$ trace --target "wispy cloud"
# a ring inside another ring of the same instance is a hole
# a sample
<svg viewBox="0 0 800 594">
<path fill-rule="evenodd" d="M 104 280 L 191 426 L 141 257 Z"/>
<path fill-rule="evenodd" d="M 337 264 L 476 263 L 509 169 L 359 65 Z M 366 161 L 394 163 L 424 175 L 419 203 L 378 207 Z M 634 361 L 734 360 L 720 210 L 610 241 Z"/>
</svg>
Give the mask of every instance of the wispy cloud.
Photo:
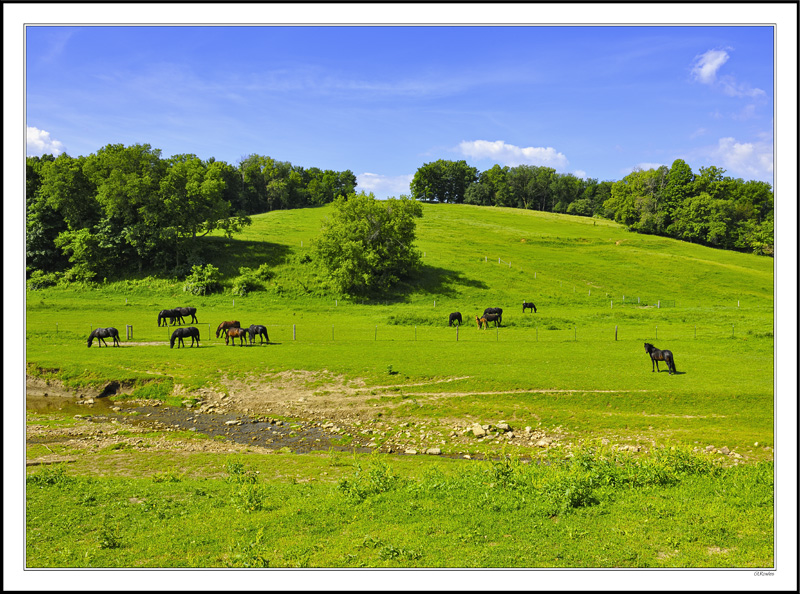
<svg viewBox="0 0 800 594">
<path fill-rule="evenodd" d="M 696 57 L 692 70 L 692 74 L 695 80 L 704 84 L 714 84 L 717 79 L 717 71 L 729 60 L 729 53 L 725 50 L 710 50 Z"/>
<path fill-rule="evenodd" d="M 634 171 L 639 171 L 637 170 L 646 171 L 653 169 L 657 169 L 663 165 L 665 165 L 661 163 L 647 162 L 642 162 L 634 166 L 622 170 L 623 176 L 626 176 Z"/>
<path fill-rule="evenodd" d="M 50 133 L 44 130 L 41 130 L 35 127 L 27 126 L 26 135 L 26 152 L 27 156 L 41 156 L 45 154 L 50 154 L 57 156 L 64 151 L 64 146 L 62 142 L 51 138 Z"/>
<path fill-rule="evenodd" d="M 734 97 L 749 97 L 754 98 L 767 95 L 762 89 L 752 87 L 747 83 L 737 81 L 733 76 L 727 75 L 718 76 L 718 72 L 731 57 L 727 50 L 732 48 L 710 50 L 696 57 L 692 67 L 691 73 L 694 80 L 703 84 L 720 88 L 724 94 Z"/>
<path fill-rule="evenodd" d="M 562 170 L 568 165 L 568 160 L 564 154 L 551 147 L 521 147 L 506 143 L 501 140 L 493 141 L 475 140 L 473 141 L 462 141 L 456 150 L 464 155 L 477 159 L 489 159 L 501 164 L 509 166 L 528 165 L 547 166 Z"/>
<path fill-rule="evenodd" d="M 391 196 L 398 197 L 402 194 L 410 195 L 410 184 L 413 178 L 413 174 L 394 176 L 388 176 L 366 172 L 357 175 L 357 189 L 372 192 L 379 198 L 383 198 Z"/>
</svg>

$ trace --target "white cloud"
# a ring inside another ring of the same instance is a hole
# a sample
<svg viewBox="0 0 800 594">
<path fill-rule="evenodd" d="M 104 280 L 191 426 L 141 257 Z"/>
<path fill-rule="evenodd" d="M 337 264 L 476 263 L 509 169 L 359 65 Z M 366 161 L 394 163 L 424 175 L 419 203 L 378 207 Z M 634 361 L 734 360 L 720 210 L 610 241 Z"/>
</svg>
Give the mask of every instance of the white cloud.
<svg viewBox="0 0 800 594">
<path fill-rule="evenodd" d="M 717 72 L 731 58 L 725 49 L 710 50 L 701 55 L 696 57 L 691 72 L 694 79 L 703 84 L 720 87 L 725 94 L 734 97 L 762 97 L 767 94 L 761 89 L 752 87 L 748 84 L 736 81 L 734 77 L 729 75 L 717 77 Z"/>
<path fill-rule="evenodd" d="M 576 177 L 577 177 L 581 179 L 587 179 L 587 175 L 586 171 L 582 170 L 576 170 L 571 173 Z"/>
<path fill-rule="evenodd" d="M 413 174 L 394 176 L 388 176 L 366 172 L 357 175 L 357 191 L 373 192 L 377 198 L 398 197 L 402 194 L 410 195 L 410 184 L 413 178 Z"/>
<path fill-rule="evenodd" d="M 568 163 L 566 156 L 551 147 L 520 147 L 506 143 L 501 140 L 496 141 L 477 140 L 473 141 L 462 141 L 456 149 L 466 156 L 478 159 L 487 158 L 507 166 L 516 166 L 524 164 L 542 166 L 548 166 L 563 170 Z"/>
<path fill-rule="evenodd" d="M 26 156 L 41 156 L 45 154 L 50 154 L 57 156 L 64 151 L 64 145 L 59 141 L 51 138 L 49 132 L 39 129 L 35 127 L 27 126 L 26 137 Z"/>
<path fill-rule="evenodd" d="M 727 62 L 729 58 L 729 54 L 724 50 L 710 50 L 697 57 L 691 72 L 695 79 L 704 84 L 713 84 L 716 80 L 716 75 L 721 66 Z"/>
<path fill-rule="evenodd" d="M 773 173 L 773 146 L 771 141 L 739 142 L 733 137 L 720 138 L 717 148 L 712 151 L 711 156 L 719 162 L 729 173 L 746 178 L 764 179 L 771 180 Z"/>
</svg>

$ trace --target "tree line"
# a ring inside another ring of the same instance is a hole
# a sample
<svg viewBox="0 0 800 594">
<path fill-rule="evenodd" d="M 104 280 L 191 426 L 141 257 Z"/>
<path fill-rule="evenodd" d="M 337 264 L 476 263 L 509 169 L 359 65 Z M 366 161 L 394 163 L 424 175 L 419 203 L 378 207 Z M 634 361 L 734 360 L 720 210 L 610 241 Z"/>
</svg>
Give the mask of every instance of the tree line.
<svg viewBox="0 0 800 594">
<path fill-rule="evenodd" d="M 192 153 L 162 158 L 161 151 L 146 144 L 127 146 L 111 144 L 88 156 L 72 157 L 66 154 L 26 158 L 26 255 L 28 276 L 56 275 L 66 281 L 89 281 L 126 271 L 159 270 L 180 273 L 199 261 L 199 237 L 220 229 L 229 237 L 250 223 L 249 215 L 273 210 L 322 205 L 354 192 L 357 177 L 349 170 L 343 172 L 301 167 L 255 154 L 243 157 L 237 167 L 216 159 L 202 160 Z"/>
<path fill-rule="evenodd" d="M 602 181 L 579 178 L 571 174 L 558 174 L 553 168 L 529 165 L 512 167 L 496 165 L 482 173 L 464 161 L 440 160 L 424 164 L 414 175 L 411 185 L 411 196 L 417 200 L 520 208 L 612 219 L 636 232 L 660 235 L 716 247 L 773 256 L 774 252 L 774 198 L 771 185 L 765 182 L 735 179 L 725 175 L 725 170 L 714 166 L 701 167 L 696 175 L 683 160 L 677 159 L 672 165 L 646 170 L 637 169 L 619 181 Z"/>
</svg>

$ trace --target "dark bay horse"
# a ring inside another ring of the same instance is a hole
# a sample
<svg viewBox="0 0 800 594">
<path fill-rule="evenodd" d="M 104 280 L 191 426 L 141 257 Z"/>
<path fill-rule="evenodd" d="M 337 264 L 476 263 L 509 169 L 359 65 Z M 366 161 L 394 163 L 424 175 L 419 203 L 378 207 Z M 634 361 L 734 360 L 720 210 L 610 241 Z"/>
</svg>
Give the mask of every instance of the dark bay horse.
<svg viewBox="0 0 800 594">
<path fill-rule="evenodd" d="M 180 313 L 175 309 L 166 309 L 160 311 L 158 315 L 158 325 L 160 328 L 163 319 L 163 325 L 167 327 L 167 319 L 169 319 L 171 324 L 175 324 L 176 319 L 180 318 Z"/>
<path fill-rule="evenodd" d="M 462 316 L 460 312 L 454 312 L 449 315 L 449 321 L 448 326 L 452 326 L 454 322 L 458 322 L 459 327 L 463 323 L 462 319 Z"/>
<path fill-rule="evenodd" d="M 200 347 L 199 330 L 195 327 L 186 327 L 184 328 L 177 328 L 172 334 L 170 340 L 170 348 L 174 348 L 173 347 L 177 338 L 180 347 L 185 346 L 183 339 L 187 337 L 191 337 L 190 349 L 192 345 L 193 347 L 196 339 L 198 348 Z"/>
<path fill-rule="evenodd" d="M 488 314 L 497 314 L 498 317 L 496 321 L 496 325 L 502 324 L 502 315 L 503 311 L 502 308 L 498 308 L 486 308 L 483 313 L 484 317 Z M 493 320 L 488 320 L 491 321 Z"/>
<path fill-rule="evenodd" d="M 534 303 L 530 302 L 523 302 L 523 313 L 524 313 L 526 309 L 531 309 L 532 313 L 536 313 L 536 307 Z"/>
<path fill-rule="evenodd" d="M 195 314 L 196 314 L 197 309 L 193 307 L 180 307 L 173 310 L 178 313 L 180 317 L 181 323 L 183 323 L 183 318 L 191 316 L 190 322 L 194 323 L 198 323 L 198 320 Z"/>
<path fill-rule="evenodd" d="M 262 325 L 251 325 L 248 329 L 249 337 L 251 345 L 255 341 L 255 336 L 258 335 L 261 340 L 260 344 L 264 344 L 264 338 L 266 338 L 266 342 L 269 343 L 269 339 L 266 327 Z"/>
<path fill-rule="evenodd" d="M 87 346 L 91 347 L 94 338 L 97 338 L 99 348 L 101 341 L 104 346 L 108 346 L 103 338 L 113 338 L 112 346 L 120 346 L 118 329 L 111 327 L 107 328 L 97 328 L 90 333 Z"/>
<path fill-rule="evenodd" d="M 489 322 L 495 322 L 495 326 L 498 326 L 501 319 L 501 314 L 493 313 L 486 313 L 483 317 L 484 325 L 484 329 L 487 327 Z"/>
<path fill-rule="evenodd" d="M 650 355 L 654 368 L 652 371 L 660 370 L 658 367 L 658 362 L 662 361 L 666 362 L 670 374 L 677 373 L 672 352 L 668 350 L 659 350 L 649 343 L 645 343 L 644 346 L 646 352 Z"/>
<path fill-rule="evenodd" d="M 240 346 L 243 346 L 244 340 L 248 335 L 248 330 L 238 327 L 230 327 L 225 332 L 225 339 L 226 345 L 229 344 L 229 338 L 232 346 L 235 342 L 235 338 L 238 337 L 240 338 Z"/>
<path fill-rule="evenodd" d="M 218 327 L 216 331 L 216 337 L 219 338 L 221 333 L 226 330 L 230 328 L 240 328 L 240 321 L 233 321 L 226 321 L 221 323 Z"/>
</svg>

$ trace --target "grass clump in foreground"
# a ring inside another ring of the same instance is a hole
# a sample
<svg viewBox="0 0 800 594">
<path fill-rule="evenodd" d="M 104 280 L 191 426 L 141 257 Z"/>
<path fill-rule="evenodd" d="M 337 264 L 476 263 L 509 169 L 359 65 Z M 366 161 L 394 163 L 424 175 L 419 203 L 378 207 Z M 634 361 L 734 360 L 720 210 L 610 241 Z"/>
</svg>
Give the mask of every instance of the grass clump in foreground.
<svg viewBox="0 0 800 594">
<path fill-rule="evenodd" d="M 69 475 L 62 467 L 47 467 L 29 475 L 27 483 L 27 566 L 32 567 L 768 567 L 773 565 L 773 463 L 724 468 L 683 449 L 659 449 L 646 456 L 636 457 L 610 450 L 586 448 L 569 457 L 552 456 L 541 464 L 526 464 L 509 456 L 495 461 L 440 460 L 420 462 L 418 458 L 356 456 L 344 466 L 340 455 L 306 455 L 304 477 L 282 478 L 273 471 L 285 467 L 292 455 L 229 458 L 223 477 L 195 478 L 157 473 L 151 478 L 101 478 Z"/>
</svg>

